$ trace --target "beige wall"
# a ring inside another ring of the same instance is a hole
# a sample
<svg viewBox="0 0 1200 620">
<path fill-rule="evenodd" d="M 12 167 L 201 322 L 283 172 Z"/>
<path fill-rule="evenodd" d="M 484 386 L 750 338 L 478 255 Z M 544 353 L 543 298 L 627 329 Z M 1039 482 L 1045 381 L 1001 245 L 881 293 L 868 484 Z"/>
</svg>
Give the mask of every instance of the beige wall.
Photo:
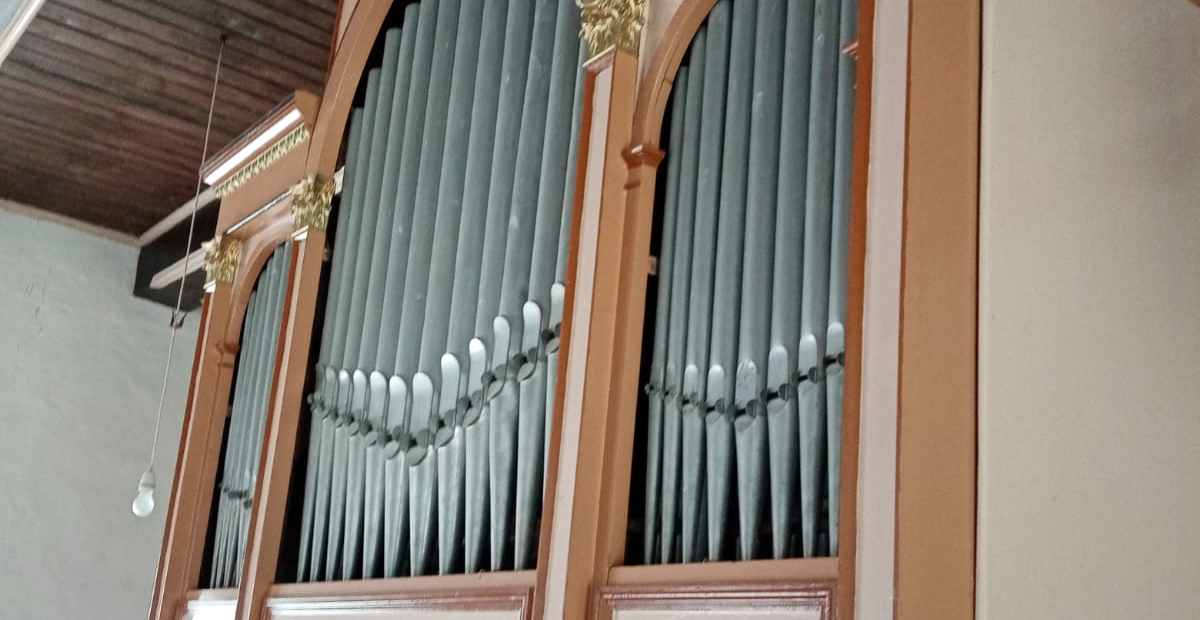
<svg viewBox="0 0 1200 620">
<path fill-rule="evenodd" d="M 985 0 L 981 226 L 979 548 L 978 618 L 993 620 L 1037 618 L 1196 618 L 1200 584 L 1200 8 L 1184 0 Z"/>
<path fill-rule="evenodd" d="M 103 620 L 144 618 L 148 609 L 163 530 L 196 335 L 197 314 L 189 317 L 177 340 L 156 465 L 158 506 L 150 518 L 137 519 L 129 509 L 150 450 L 166 352 L 170 309 L 131 296 L 138 249 L 54 223 L 13 213 L 10 204 L 0 199 L 0 620 L 51 620 L 85 618 Z"/>
</svg>

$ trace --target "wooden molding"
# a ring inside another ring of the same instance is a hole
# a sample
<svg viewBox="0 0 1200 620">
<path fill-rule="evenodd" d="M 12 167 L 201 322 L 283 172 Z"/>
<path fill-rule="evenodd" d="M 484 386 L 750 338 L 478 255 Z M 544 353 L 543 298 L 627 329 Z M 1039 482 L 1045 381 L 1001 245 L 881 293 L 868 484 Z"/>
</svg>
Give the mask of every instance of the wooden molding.
<svg viewBox="0 0 1200 620">
<path fill-rule="evenodd" d="M 514 619 L 529 619 L 535 578 L 533 571 L 517 571 L 460 575 L 281 585 L 272 586 L 265 601 L 263 618 L 282 618 L 324 616 L 343 618 L 357 616 L 384 617 L 399 617 L 417 612 L 442 612 L 453 618 L 469 618 L 472 612 L 511 612 Z"/>
<path fill-rule="evenodd" d="M 712 617 L 740 618 L 747 614 L 765 618 L 816 620 L 831 620 L 836 617 L 834 590 L 835 581 L 824 581 L 785 583 L 769 582 L 736 584 L 722 583 L 675 584 L 665 585 L 610 586 L 602 589 L 597 596 L 595 617 L 599 620 L 611 620 L 626 615 L 637 618 L 658 617 L 669 612 L 671 618 Z"/>
</svg>

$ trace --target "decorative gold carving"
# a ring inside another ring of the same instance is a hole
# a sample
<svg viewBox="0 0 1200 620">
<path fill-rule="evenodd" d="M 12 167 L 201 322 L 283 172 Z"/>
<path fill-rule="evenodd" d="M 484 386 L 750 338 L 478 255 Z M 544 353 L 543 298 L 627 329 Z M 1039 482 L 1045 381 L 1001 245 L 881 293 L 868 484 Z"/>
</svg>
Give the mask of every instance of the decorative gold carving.
<svg viewBox="0 0 1200 620">
<path fill-rule="evenodd" d="M 589 56 L 593 58 L 613 46 L 636 55 L 639 46 L 641 31 L 645 21 L 645 12 L 646 0 L 575 0 L 580 9 L 581 25 L 580 35 L 589 44 Z"/>
<path fill-rule="evenodd" d="M 278 140 L 269 148 L 261 153 L 216 187 L 215 192 L 219 197 L 223 198 L 242 186 L 255 176 L 280 159 L 287 153 L 306 140 L 311 135 L 308 127 L 302 124 L 291 131 Z"/>
<path fill-rule="evenodd" d="M 242 249 L 242 241 L 235 238 L 226 238 L 219 235 L 204 244 L 205 253 L 204 259 L 206 274 L 206 281 L 205 288 L 209 289 L 218 282 L 232 282 L 236 272 Z"/>
<path fill-rule="evenodd" d="M 301 231 L 309 228 L 323 230 L 327 227 L 335 185 L 333 179 L 325 179 L 314 174 L 310 174 L 291 188 L 291 209 L 293 217 L 295 231 Z"/>
</svg>

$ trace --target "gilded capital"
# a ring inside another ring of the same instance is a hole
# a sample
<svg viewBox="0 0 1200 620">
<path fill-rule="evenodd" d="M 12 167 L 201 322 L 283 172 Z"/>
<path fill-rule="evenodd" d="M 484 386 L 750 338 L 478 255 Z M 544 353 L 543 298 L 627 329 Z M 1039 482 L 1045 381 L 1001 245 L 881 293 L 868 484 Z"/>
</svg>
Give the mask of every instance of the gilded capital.
<svg viewBox="0 0 1200 620">
<path fill-rule="evenodd" d="M 580 35 L 589 45 L 589 57 L 594 57 L 613 46 L 631 53 L 636 53 L 639 46 L 641 31 L 645 21 L 645 12 L 646 0 L 575 0 L 580 9 L 581 27 Z"/>
<path fill-rule="evenodd" d="M 242 247 L 242 243 L 240 239 L 218 236 L 204 244 L 205 253 L 204 258 L 205 269 L 207 274 L 205 288 L 209 289 L 218 282 L 232 282 L 237 269 Z"/>
<path fill-rule="evenodd" d="M 299 231 L 309 228 L 323 230 L 327 227 L 335 185 L 333 179 L 325 179 L 314 174 L 310 174 L 290 189 L 291 209 L 293 217 L 295 230 Z"/>
</svg>

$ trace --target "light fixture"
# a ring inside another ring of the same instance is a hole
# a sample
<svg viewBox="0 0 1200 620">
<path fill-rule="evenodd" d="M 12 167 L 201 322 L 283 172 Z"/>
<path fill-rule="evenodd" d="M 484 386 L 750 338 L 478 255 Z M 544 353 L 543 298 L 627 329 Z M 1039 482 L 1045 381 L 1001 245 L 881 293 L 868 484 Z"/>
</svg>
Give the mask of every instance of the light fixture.
<svg viewBox="0 0 1200 620">
<path fill-rule="evenodd" d="M 140 479 L 137 493 L 131 504 L 132 513 L 138 517 L 148 517 L 153 511 L 155 504 L 153 493 L 156 485 L 156 477 L 153 468 L 161 425 L 164 404 L 169 379 L 174 346 L 178 329 L 182 327 L 184 315 L 181 311 L 184 288 L 193 252 L 189 252 L 193 241 L 195 221 L 200 199 L 203 173 L 198 171 L 196 188 L 190 218 L 187 241 L 184 248 L 177 300 L 170 322 L 170 338 L 156 418 L 154 435 L 147 467 Z M 216 95 L 226 37 L 223 33 L 219 38 L 219 45 L 214 74 L 207 121 L 205 131 L 201 161 L 201 169 L 207 155 Z"/>
</svg>

